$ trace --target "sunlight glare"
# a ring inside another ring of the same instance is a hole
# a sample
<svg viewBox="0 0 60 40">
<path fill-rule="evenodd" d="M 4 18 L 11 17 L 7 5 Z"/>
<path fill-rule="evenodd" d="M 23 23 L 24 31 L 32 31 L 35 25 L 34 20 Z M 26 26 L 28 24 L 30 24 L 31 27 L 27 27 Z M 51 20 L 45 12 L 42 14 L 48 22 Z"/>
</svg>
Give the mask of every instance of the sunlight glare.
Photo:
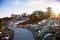
<svg viewBox="0 0 60 40">
<path fill-rule="evenodd" d="M 56 15 L 60 14 L 60 10 L 59 10 L 56 8 L 53 10 L 55 15 Z"/>
<path fill-rule="evenodd" d="M 60 13 L 55 11 L 54 14 L 56 15 L 60 14 Z"/>
</svg>

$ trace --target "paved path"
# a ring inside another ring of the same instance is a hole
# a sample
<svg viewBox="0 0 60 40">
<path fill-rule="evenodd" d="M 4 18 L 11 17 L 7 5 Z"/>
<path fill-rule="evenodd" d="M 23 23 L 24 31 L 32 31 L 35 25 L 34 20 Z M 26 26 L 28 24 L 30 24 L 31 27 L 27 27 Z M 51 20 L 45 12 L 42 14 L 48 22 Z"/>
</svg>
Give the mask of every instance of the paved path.
<svg viewBox="0 0 60 40">
<path fill-rule="evenodd" d="M 35 40 L 33 34 L 29 31 L 26 29 L 19 28 L 15 28 L 10 26 L 10 27 L 7 28 L 14 30 L 14 40 Z"/>
</svg>

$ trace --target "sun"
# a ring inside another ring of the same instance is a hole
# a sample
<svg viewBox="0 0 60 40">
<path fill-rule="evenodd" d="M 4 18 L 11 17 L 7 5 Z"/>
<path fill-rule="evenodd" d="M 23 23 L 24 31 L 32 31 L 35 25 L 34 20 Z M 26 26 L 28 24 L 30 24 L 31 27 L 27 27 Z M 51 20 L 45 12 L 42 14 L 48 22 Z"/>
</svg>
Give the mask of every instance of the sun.
<svg viewBox="0 0 60 40">
<path fill-rule="evenodd" d="M 60 14 L 60 13 L 55 13 L 57 12 L 53 13 L 56 15 Z"/>
<path fill-rule="evenodd" d="M 60 8 L 56 7 L 51 7 L 54 9 L 52 9 L 55 15 L 56 15 L 60 14 Z"/>
<path fill-rule="evenodd" d="M 53 10 L 55 15 L 56 15 L 60 14 L 60 10 L 54 10 L 56 9 Z"/>
<path fill-rule="evenodd" d="M 60 14 L 59 12 L 55 11 L 54 14 L 56 15 Z"/>
</svg>

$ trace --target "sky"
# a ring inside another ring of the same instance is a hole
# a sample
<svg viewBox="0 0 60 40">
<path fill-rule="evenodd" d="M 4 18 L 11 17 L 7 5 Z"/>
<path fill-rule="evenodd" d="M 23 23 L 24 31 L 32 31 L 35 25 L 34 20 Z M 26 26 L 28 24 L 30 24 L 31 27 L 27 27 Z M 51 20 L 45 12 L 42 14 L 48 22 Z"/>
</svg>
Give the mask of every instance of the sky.
<svg viewBox="0 0 60 40">
<path fill-rule="evenodd" d="M 56 13 L 60 13 L 60 0 L 0 0 L 0 18 L 8 16 L 8 17 L 12 14 L 19 14 L 17 15 L 24 13 L 31 14 L 33 11 L 38 10 L 46 11 L 47 6 L 48 7 L 51 7 L 54 12 Z"/>
</svg>

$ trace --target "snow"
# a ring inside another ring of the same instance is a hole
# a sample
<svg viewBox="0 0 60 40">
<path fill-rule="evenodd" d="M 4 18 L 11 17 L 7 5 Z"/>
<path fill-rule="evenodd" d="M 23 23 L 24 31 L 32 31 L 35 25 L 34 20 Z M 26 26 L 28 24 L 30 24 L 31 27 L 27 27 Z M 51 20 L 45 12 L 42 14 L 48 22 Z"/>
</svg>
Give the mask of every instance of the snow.
<svg viewBox="0 0 60 40">
<path fill-rule="evenodd" d="M 24 19 L 19 21 L 17 21 L 13 24 L 17 25 L 16 24 L 22 23 L 29 20 L 29 18 Z"/>
</svg>

